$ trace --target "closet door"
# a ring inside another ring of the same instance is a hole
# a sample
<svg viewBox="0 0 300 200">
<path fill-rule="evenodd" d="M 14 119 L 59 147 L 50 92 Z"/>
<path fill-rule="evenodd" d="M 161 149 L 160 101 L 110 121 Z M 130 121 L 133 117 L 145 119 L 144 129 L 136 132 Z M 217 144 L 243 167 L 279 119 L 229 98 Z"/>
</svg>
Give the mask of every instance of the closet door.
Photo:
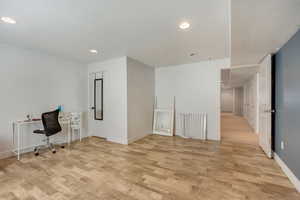
<svg viewBox="0 0 300 200">
<path fill-rule="evenodd" d="M 103 128 L 103 123 L 102 123 L 105 117 L 104 106 L 104 97 L 105 93 L 104 88 L 104 80 L 103 73 L 97 72 L 93 73 L 90 73 L 88 78 L 89 78 L 89 87 L 88 91 L 89 91 L 88 97 L 89 101 L 89 112 L 88 116 L 89 131 L 89 135 L 94 136 L 102 137 L 104 138 L 106 137 L 104 132 L 100 130 L 102 126 Z"/>
<path fill-rule="evenodd" d="M 260 66 L 259 77 L 259 144 L 268 157 L 272 158 L 272 146 L 271 129 L 272 123 L 271 119 L 272 115 L 271 92 L 271 56 L 267 56 Z"/>
</svg>

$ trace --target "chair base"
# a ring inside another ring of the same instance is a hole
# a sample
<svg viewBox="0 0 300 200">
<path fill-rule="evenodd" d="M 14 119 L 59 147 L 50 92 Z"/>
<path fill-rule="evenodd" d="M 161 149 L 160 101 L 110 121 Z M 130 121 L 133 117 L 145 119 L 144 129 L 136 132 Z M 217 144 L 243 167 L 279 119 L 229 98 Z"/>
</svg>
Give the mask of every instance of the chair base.
<svg viewBox="0 0 300 200">
<path fill-rule="evenodd" d="M 37 146 L 34 148 L 34 152 L 35 156 L 38 156 L 39 154 L 39 150 L 43 148 L 48 148 L 54 155 L 56 152 L 56 150 L 53 144 L 51 143 L 50 142 L 49 136 L 48 138 L 47 136 L 46 143 L 45 145 L 41 145 Z"/>
</svg>

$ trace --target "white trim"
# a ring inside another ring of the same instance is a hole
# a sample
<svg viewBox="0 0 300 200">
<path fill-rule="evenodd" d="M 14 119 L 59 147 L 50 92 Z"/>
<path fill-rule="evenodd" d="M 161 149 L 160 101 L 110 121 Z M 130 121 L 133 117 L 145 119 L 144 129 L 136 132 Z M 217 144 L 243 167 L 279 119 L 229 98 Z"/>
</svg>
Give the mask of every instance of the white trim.
<svg viewBox="0 0 300 200">
<path fill-rule="evenodd" d="M 219 71 L 218 69 L 218 77 L 220 77 L 219 82 L 217 82 L 218 86 L 218 92 L 217 94 L 219 95 L 216 95 L 217 101 L 216 100 L 217 104 L 216 106 L 217 114 L 216 112 L 217 118 L 215 119 L 219 120 L 217 122 L 217 138 L 214 139 L 217 141 L 221 141 L 221 100 L 222 102 L 221 95 L 222 90 L 221 85 L 221 80 L 222 82 L 221 77 L 222 69 L 221 67 Z"/>
<path fill-rule="evenodd" d="M 259 73 L 256 73 L 255 77 L 256 75 L 256 124 L 255 131 L 258 136 L 260 129 L 259 131 L 260 119 L 260 108 L 259 110 L 260 103 L 260 78 Z"/>
<path fill-rule="evenodd" d="M 17 152 L 17 149 L 13 149 L 10 151 L 0 152 L 0 159 L 3 159 L 14 156 L 17 156 L 17 154 L 13 152 Z M 43 145 L 41 144 L 36 144 L 38 145 L 34 145 L 22 148 L 21 150 L 20 148 L 20 154 L 29 153 L 29 152 L 33 152 L 34 147 L 36 146 Z"/>
<path fill-rule="evenodd" d="M 237 65 L 231 66 L 232 71 L 234 69 L 252 68 L 253 67 L 259 67 L 259 64 L 248 64 L 244 65 Z"/>
<path fill-rule="evenodd" d="M 18 150 L 13 148 L 11 150 L 7 151 L 0 152 L 0 160 L 3 159 L 15 156 L 17 156 L 15 152 Z M 20 153 L 22 154 L 26 153 L 33 152 L 34 147 L 41 145 L 45 145 L 45 143 L 41 142 L 42 143 L 31 145 L 32 146 L 22 147 L 24 148 L 20 149 Z M 58 142 L 54 140 L 55 141 L 53 141 L 55 145 L 66 144 L 67 144 L 68 141 L 58 141 Z M 89 137 L 91 136 L 86 136 L 82 135 L 82 139 L 85 138 Z M 82 134 L 84 133 L 83 131 Z M 74 139 L 73 141 L 75 141 Z"/>
<path fill-rule="evenodd" d="M 9 151 L 3 151 L 5 152 L 0 152 L 0 159 L 4 159 L 10 157 L 14 155 L 13 152 Z"/>
<path fill-rule="evenodd" d="M 151 135 L 147 133 L 145 134 L 130 138 L 128 138 L 128 144 L 132 143 L 141 139 L 149 135 Z"/>
<path fill-rule="evenodd" d="M 110 142 L 121 144 L 127 145 L 128 143 L 127 139 L 125 139 L 117 137 L 107 137 L 106 140 Z"/>
<path fill-rule="evenodd" d="M 235 95 L 236 91 L 236 87 L 235 87 L 233 88 L 232 89 L 232 100 L 233 98 L 232 105 L 233 103 L 232 108 L 233 106 L 232 113 L 235 114 L 236 114 L 235 103 L 236 103 L 235 99 L 236 97 L 236 93 Z"/>
<path fill-rule="evenodd" d="M 275 160 L 278 164 L 289 179 L 295 187 L 298 192 L 300 192 L 300 181 L 294 174 L 280 157 L 274 152 L 274 158 Z"/>
<path fill-rule="evenodd" d="M 266 58 L 267 57 L 271 55 L 271 53 L 268 53 L 262 57 L 259 61 L 258 63 L 260 64 L 264 63 L 263 62 Z"/>
</svg>

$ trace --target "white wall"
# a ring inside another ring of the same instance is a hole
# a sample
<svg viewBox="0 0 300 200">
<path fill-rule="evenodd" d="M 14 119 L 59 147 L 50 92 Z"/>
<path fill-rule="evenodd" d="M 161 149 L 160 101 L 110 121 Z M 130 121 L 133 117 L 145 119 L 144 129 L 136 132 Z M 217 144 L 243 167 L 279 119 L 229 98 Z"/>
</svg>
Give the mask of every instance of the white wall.
<svg viewBox="0 0 300 200">
<path fill-rule="evenodd" d="M 12 129 L 10 122 L 14 120 L 25 119 L 27 114 L 39 114 L 49 110 L 51 106 L 63 104 L 66 111 L 84 111 L 86 108 L 86 67 L 80 64 L 70 61 L 45 54 L 37 51 L 33 51 L 1 44 L 0 47 L 0 78 L 1 82 L 0 87 L 1 94 L 0 115 L 0 156 L 9 153 L 12 147 Z M 31 132 L 35 127 L 29 127 L 23 130 L 26 143 L 24 146 L 30 146 L 37 142 L 26 137 L 27 132 Z"/>
<path fill-rule="evenodd" d="M 205 61 L 197 63 L 159 68 L 155 69 L 155 93 L 158 99 L 158 105 L 161 107 L 169 106 L 174 96 L 176 97 L 176 111 L 181 112 L 204 112 L 208 113 L 208 139 L 216 140 L 220 140 L 220 83 L 221 73 L 219 69 L 229 67 L 229 59 L 219 60 Z"/>
<path fill-rule="evenodd" d="M 128 143 L 130 143 L 152 133 L 153 109 L 154 102 L 155 96 L 154 91 L 155 93 L 154 80 L 155 82 L 154 73 L 154 68 L 146 65 L 138 61 L 134 60 L 130 58 L 127 58 L 127 102 L 128 106 L 127 110 L 128 122 Z"/>
<path fill-rule="evenodd" d="M 100 62 L 89 64 L 88 69 L 88 73 L 97 72 L 104 72 L 104 76 L 103 81 L 104 89 L 103 93 L 104 99 L 103 103 L 104 107 L 104 117 L 103 121 L 95 121 L 93 118 L 93 112 L 90 113 L 89 122 L 89 131 L 91 135 L 103 137 L 110 141 L 123 144 L 127 144 L 143 137 L 152 132 L 152 121 L 154 98 L 154 69 L 130 58 L 124 57 L 119 58 L 103 62 Z"/>
<path fill-rule="evenodd" d="M 88 72 L 104 72 L 104 76 L 103 83 L 104 88 L 103 95 L 104 99 L 103 101 L 104 111 L 103 115 L 104 117 L 103 121 L 95 121 L 91 115 L 93 114 L 90 112 L 89 125 L 89 129 L 90 135 L 100 136 L 106 138 L 110 141 L 125 144 L 127 144 L 127 58 L 125 57 L 115 59 L 104 62 L 100 62 L 94 63 L 88 65 Z"/>
<path fill-rule="evenodd" d="M 233 88 L 227 89 L 223 89 L 222 87 L 221 92 L 221 112 L 230 112 L 232 113 L 234 109 L 234 93 Z"/>
</svg>

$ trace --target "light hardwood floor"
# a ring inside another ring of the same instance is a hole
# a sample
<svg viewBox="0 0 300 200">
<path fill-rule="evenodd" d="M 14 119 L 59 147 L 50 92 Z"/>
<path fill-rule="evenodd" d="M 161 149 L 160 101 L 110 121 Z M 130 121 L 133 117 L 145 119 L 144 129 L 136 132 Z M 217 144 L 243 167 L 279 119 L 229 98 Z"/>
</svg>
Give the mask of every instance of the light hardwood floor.
<svg viewBox="0 0 300 200">
<path fill-rule="evenodd" d="M 230 113 L 222 113 L 221 116 L 221 133 L 222 141 L 226 141 L 238 143 L 250 144 L 254 145 L 258 145 L 258 137 L 254 132 L 252 128 L 248 124 L 247 120 L 242 117 L 234 115 Z"/>
<path fill-rule="evenodd" d="M 274 161 L 267 158 L 257 145 L 244 144 L 225 141 L 221 143 L 210 141 L 201 142 L 197 140 L 151 135 L 128 146 L 111 143 L 95 137 L 86 139 L 81 143 L 74 143 L 72 150 L 60 149 L 55 155 L 49 152 L 41 153 L 40 157 L 35 157 L 32 153 L 24 155 L 20 162 L 13 158 L 0 160 L 0 199 L 11 200 L 21 199 L 28 200 L 112 200 L 120 199 L 125 200 L 142 200 L 146 199 L 165 200 L 269 200 L 299 200 L 300 196 Z"/>
</svg>

